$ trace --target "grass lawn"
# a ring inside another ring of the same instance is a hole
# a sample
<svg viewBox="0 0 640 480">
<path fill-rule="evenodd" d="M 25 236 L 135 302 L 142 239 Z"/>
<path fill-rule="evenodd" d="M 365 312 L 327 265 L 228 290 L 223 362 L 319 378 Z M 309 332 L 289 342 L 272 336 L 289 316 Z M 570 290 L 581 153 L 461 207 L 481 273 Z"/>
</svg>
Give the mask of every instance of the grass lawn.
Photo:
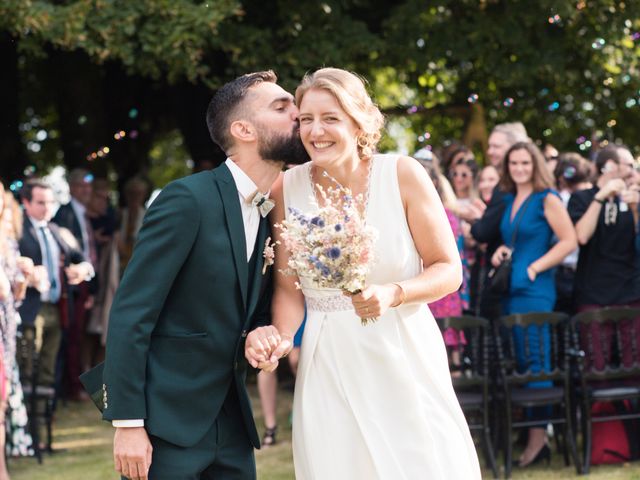
<svg viewBox="0 0 640 480">
<path fill-rule="evenodd" d="M 61 451 L 50 456 L 45 455 L 43 465 L 38 465 L 35 459 L 23 459 L 11 460 L 9 466 L 12 480 L 114 480 L 120 478 L 114 473 L 111 455 L 112 427 L 99 419 L 97 410 L 89 403 L 70 403 L 59 407 L 54 434 L 54 447 Z M 278 445 L 256 452 L 259 480 L 289 480 L 294 478 L 293 473 L 291 447 L 291 432 L 288 420 L 292 395 L 290 389 L 280 389 Z M 573 467 L 565 468 L 560 455 L 554 454 L 551 467 L 541 466 L 512 473 L 514 479 L 553 479 L 578 478 Z M 586 478 L 594 480 L 609 479 L 640 480 L 640 461 L 630 464 L 602 467 L 593 467 L 590 475 Z M 258 418 L 257 422 L 260 428 L 262 423 L 259 407 L 254 409 Z M 252 388 L 255 407 L 257 406 L 255 388 Z M 484 470 L 485 478 L 492 478 L 488 472 Z"/>
</svg>

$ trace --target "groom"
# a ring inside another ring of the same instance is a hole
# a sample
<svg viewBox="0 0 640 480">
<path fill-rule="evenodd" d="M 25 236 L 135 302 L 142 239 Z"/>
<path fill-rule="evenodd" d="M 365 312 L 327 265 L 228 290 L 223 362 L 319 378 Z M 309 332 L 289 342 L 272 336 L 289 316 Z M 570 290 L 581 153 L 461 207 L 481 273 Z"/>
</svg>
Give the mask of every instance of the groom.
<svg viewBox="0 0 640 480">
<path fill-rule="evenodd" d="M 308 158 L 298 137 L 298 112 L 291 95 L 276 84 L 276 77 L 271 71 L 247 74 L 221 87 L 208 106 L 207 123 L 212 138 L 229 156 L 221 167 L 169 183 L 148 210 L 132 257 L 112 306 L 103 379 L 104 418 L 116 427 L 114 442 L 115 469 L 125 477 L 137 479 L 256 479 L 253 447 L 260 447 L 244 382 L 247 366 L 244 356 L 244 344 L 248 331 L 267 322 L 269 307 L 268 275 L 263 275 L 263 251 L 269 228 L 265 217 L 268 209 L 259 192 L 267 193 L 285 163 L 301 163 Z M 268 333 L 255 340 L 255 348 L 277 344 L 279 337 Z"/>
</svg>

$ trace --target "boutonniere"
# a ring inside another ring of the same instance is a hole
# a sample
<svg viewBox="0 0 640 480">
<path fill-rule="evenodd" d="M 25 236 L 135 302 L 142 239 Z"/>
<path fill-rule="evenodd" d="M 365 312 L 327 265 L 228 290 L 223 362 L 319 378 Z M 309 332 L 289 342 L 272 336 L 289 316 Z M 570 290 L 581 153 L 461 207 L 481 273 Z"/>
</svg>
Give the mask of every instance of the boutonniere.
<svg viewBox="0 0 640 480">
<path fill-rule="evenodd" d="M 274 264 L 275 256 L 275 252 L 274 247 L 281 242 L 278 241 L 271 243 L 271 237 L 268 237 L 265 242 L 263 253 L 264 263 L 263 262 L 262 274 L 264 275 L 266 272 L 268 267 Z"/>
</svg>

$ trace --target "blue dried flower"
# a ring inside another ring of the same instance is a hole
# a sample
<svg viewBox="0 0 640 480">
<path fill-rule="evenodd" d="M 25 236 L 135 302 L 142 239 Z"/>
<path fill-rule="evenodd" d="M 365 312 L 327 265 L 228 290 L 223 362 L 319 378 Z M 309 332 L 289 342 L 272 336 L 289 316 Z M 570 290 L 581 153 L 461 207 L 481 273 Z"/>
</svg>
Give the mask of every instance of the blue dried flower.
<svg viewBox="0 0 640 480">
<path fill-rule="evenodd" d="M 317 217 L 313 217 L 310 222 L 311 224 L 320 227 L 324 227 L 325 223 L 323 219 L 321 217 L 315 216 Z"/>
<path fill-rule="evenodd" d="M 321 268 L 321 274 L 326 277 L 330 276 L 330 269 L 328 267 L 324 266 L 325 267 Z"/>
<path fill-rule="evenodd" d="M 335 227 L 334 226 L 336 232 L 340 232 L 342 229 L 343 228 L 341 224 L 336 224 Z"/>
<path fill-rule="evenodd" d="M 341 251 L 339 247 L 330 247 L 326 252 L 327 256 L 332 259 L 336 259 L 340 257 L 341 253 Z"/>
</svg>

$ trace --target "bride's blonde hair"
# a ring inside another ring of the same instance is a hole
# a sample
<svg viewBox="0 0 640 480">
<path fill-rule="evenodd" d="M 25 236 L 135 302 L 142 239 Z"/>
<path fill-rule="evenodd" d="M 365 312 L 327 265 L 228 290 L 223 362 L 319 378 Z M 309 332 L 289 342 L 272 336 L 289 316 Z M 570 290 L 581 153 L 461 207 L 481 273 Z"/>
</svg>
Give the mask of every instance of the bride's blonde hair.
<svg viewBox="0 0 640 480">
<path fill-rule="evenodd" d="M 334 96 L 343 110 L 352 118 L 361 131 L 357 138 L 358 151 L 360 158 L 368 158 L 374 153 L 375 148 L 381 137 L 381 130 L 384 125 L 384 117 L 367 92 L 365 86 L 365 81 L 355 74 L 342 69 L 332 68 L 323 68 L 311 73 L 307 73 L 302 80 L 295 93 L 296 103 L 300 107 L 303 96 L 310 90 L 315 89 L 326 90 Z"/>
</svg>

